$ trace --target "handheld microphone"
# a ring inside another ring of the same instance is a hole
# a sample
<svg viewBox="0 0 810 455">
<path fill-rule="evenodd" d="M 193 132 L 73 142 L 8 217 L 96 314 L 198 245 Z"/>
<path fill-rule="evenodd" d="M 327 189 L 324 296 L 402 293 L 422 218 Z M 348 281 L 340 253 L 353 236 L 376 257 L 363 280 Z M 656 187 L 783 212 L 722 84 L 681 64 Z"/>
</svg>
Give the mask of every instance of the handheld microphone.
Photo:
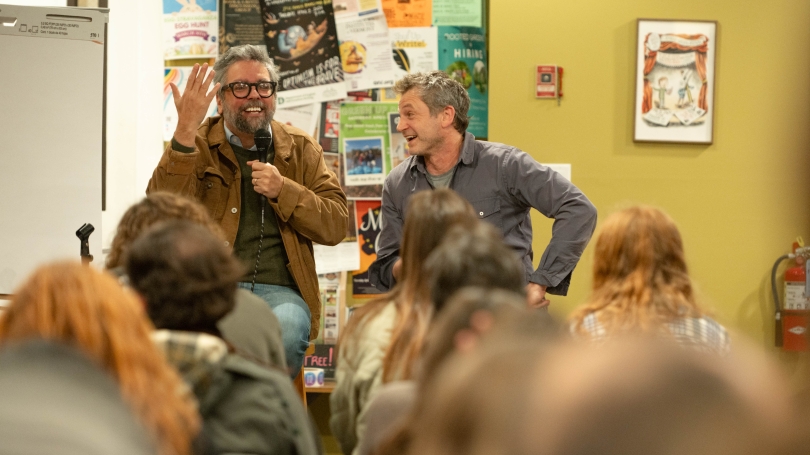
<svg viewBox="0 0 810 455">
<path fill-rule="evenodd" d="M 254 142 L 257 148 L 259 154 L 259 158 L 260 162 L 264 163 L 268 163 L 268 150 L 272 143 L 272 137 L 270 131 L 263 128 L 258 130 L 254 134 Z"/>
</svg>

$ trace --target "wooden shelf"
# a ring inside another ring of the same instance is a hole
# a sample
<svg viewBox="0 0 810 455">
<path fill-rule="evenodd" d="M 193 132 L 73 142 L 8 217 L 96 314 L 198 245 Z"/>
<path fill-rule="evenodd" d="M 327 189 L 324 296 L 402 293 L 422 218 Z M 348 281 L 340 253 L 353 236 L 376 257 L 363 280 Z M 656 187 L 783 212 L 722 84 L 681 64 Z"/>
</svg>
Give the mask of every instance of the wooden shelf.
<svg viewBox="0 0 810 455">
<path fill-rule="evenodd" d="M 327 380 L 324 382 L 324 386 L 320 387 L 305 387 L 305 392 L 308 394 L 327 394 L 332 392 L 336 386 L 336 382 L 333 380 Z"/>
</svg>

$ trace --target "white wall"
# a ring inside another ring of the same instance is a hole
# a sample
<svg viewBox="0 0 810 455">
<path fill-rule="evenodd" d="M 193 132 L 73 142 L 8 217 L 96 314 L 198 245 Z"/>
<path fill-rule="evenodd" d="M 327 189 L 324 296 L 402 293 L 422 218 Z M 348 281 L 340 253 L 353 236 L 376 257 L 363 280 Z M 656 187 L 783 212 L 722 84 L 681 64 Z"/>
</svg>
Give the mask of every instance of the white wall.
<svg viewBox="0 0 810 455">
<path fill-rule="evenodd" d="M 123 212 L 133 203 L 143 197 L 147 182 L 162 153 L 162 102 L 163 98 L 162 7 L 162 0 L 109 0 L 110 18 L 109 22 L 108 45 L 107 104 L 108 108 L 107 143 L 107 206 L 102 218 L 102 228 L 101 241 L 104 248 L 108 248 L 114 235 L 116 226 Z"/>
</svg>

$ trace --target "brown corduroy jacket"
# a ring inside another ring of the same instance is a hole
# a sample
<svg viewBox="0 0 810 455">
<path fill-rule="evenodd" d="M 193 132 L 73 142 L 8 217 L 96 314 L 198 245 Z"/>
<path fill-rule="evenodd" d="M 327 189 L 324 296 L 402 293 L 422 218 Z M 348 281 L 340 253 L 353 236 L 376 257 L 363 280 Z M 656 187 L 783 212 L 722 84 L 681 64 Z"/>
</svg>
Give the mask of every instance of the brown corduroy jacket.
<svg viewBox="0 0 810 455">
<path fill-rule="evenodd" d="M 302 130 L 273 121 L 271 125 L 275 150 L 274 164 L 285 179 L 278 198 L 268 201 L 276 216 L 283 243 L 290 261 L 288 267 L 311 313 L 310 339 L 317 338 L 321 309 L 312 242 L 332 246 L 343 240 L 347 232 L 348 214 L 347 201 L 336 176 L 326 167 L 321 147 Z M 233 246 L 239 226 L 241 202 L 241 171 L 236 157 L 226 138 L 222 117 L 210 117 L 203 122 L 197 133 L 194 152 L 188 153 L 176 150 L 169 143 L 150 181 L 146 192 L 167 191 L 190 197 L 202 203 L 223 230 L 228 246 Z"/>
</svg>

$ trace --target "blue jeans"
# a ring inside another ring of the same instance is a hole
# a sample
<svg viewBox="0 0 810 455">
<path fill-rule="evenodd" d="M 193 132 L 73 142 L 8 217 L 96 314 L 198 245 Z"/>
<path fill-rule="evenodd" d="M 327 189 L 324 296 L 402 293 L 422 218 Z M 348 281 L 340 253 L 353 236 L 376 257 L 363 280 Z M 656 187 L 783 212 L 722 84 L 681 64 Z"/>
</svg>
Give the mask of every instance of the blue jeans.
<svg viewBox="0 0 810 455">
<path fill-rule="evenodd" d="M 309 345 L 309 337 L 311 325 L 311 313 L 300 293 L 288 287 L 256 283 L 252 292 L 268 303 L 278 319 L 282 330 L 282 339 L 289 372 L 292 379 L 298 374 L 304 362 L 305 353 Z M 240 282 L 239 287 L 250 290 L 252 283 Z"/>
</svg>

